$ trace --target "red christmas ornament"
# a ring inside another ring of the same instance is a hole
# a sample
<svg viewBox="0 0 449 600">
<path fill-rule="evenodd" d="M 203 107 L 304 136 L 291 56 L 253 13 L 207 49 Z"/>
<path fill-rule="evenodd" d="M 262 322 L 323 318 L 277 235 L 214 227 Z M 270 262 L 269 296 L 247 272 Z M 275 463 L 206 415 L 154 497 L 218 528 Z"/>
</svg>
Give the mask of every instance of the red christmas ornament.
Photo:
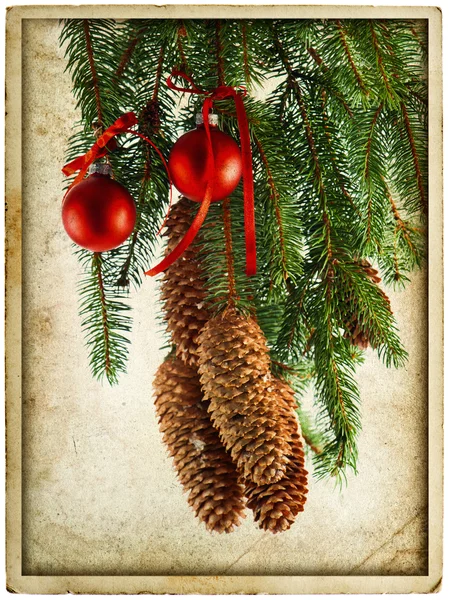
<svg viewBox="0 0 449 600">
<path fill-rule="evenodd" d="M 123 243 L 133 231 L 136 219 L 136 208 L 134 200 L 124 186 L 109 177 L 110 168 L 105 165 L 97 165 L 94 169 L 101 172 L 95 172 L 85 179 L 71 188 L 64 199 L 62 207 L 62 217 L 65 230 L 71 239 L 77 244 L 82 247 L 95 252 L 104 252 L 117 247 Z"/>
<path fill-rule="evenodd" d="M 207 169 L 208 143 L 206 132 L 202 120 L 202 116 L 198 115 L 200 121 L 195 130 L 191 130 L 180 137 L 174 145 L 169 155 L 168 166 L 172 182 L 181 194 L 193 201 L 198 202 L 203 201 L 209 176 Z M 217 202 L 229 196 L 237 186 L 242 176 L 242 161 L 240 149 L 236 142 L 228 135 L 217 129 L 216 124 L 216 115 L 209 115 L 209 122 L 215 166 L 213 181 L 213 190 L 211 202 Z"/>
</svg>

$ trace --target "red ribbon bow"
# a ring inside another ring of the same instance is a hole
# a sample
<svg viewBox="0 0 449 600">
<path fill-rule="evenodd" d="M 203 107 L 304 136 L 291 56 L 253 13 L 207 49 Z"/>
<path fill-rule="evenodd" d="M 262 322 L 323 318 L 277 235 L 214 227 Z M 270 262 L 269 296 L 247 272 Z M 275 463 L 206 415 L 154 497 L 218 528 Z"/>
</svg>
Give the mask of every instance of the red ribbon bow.
<svg viewBox="0 0 449 600">
<path fill-rule="evenodd" d="M 254 202 L 254 190 L 252 172 L 252 156 L 248 123 L 242 97 L 234 87 L 226 86 L 220 86 L 209 92 L 197 88 L 192 79 L 182 71 L 174 70 L 166 81 L 169 88 L 177 91 L 206 96 L 202 107 L 203 121 L 208 142 L 208 153 L 206 169 L 208 178 L 205 194 L 198 211 L 190 227 L 180 242 L 158 265 L 146 272 L 147 275 L 153 276 L 163 271 L 182 255 L 193 241 L 204 221 L 208 211 L 212 197 L 215 166 L 209 123 L 209 112 L 213 105 L 213 100 L 222 100 L 231 97 L 235 103 L 240 135 L 243 169 L 244 209 L 245 242 L 246 250 L 246 272 L 247 276 L 256 274 L 256 248 Z M 192 88 L 184 88 L 176 86 L 172 81 L 173 76 L 179 76 L 191 84 Z M 244 91 L 243 95 L 247 95 L 245 88 L 237 88 Z"/>
<path fill-rule="evenodd" d="M 148 138 L 142 134 L 129 128 L 139 122 L 134 112 L 129 112 L 122 115 L 109 127 L 102 134 L 85 154 L 78 157 L 63 167 L 62 172 L 67 176 L 71 175 L 78 171 L 79 173 L 69 187 L 66 193 L 74 186 L 83 179 L 90 165 L 95 161 L 105 156 L 109 153 L 107 145 L 110 140 L 117 135 L 123 133 L 130 133 L 139 137 L 144 140 L 152 146 L 158 154 L 162 161 L 168 176 L 170 187 L 170 206 L 172 193 L 171 188 L 171 180 L 167 164 L 162 154 L 155 144 Z"/>
</svg>

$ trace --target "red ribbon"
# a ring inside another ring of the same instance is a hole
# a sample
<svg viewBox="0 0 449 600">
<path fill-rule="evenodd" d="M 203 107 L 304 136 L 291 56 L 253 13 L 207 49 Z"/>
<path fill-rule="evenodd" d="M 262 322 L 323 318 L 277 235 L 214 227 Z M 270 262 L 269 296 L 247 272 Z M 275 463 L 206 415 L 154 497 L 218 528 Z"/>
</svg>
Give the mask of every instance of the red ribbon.
<svg viewBox="0 0 449 600">
<path fill-rule="evenodd" d="M 231 97 L 235 103 L 240 135 L 243 172 L 245 242 L 246 250 L 246 272 L 248 276 L 256 274 L 256 247 L 254 201 L 254 191 L 252 171 L 252 157 L 248 122 L 242 96 L 234 87 L 226 86 L 219 86 L 211 91 L 205 91 L 198 88 L 190 77 L 181 71 L 173 70 L 166 82 L 170 89 L 182 92 L 206 96 L 202 107 L 203 121 L 208 142 L 208 153 L 206 169 L 208 180 L 204 197 L 200 207 L 190 227 L 180 242 L 158 265 L 146 272 L 146 275 L 154 276 L 168 268 L 174 261 L 178 259 L 194 240 L 206 217 L 211 202 L 215 167 L 209 121 L 209 112 L 213 105 L 213 100 L 222 100 Z M 172 81 L 174 76 L 179 76 L 188 82 L 193 87 L 185 88 L 176 86 Z M 245 88 L 237 88 L 244 91 L 243 95 L 247 95 Z"/>
<path fill-rule="evenodd" d="M 89 167 L 94 161 L 106 156 L 109 152 L 106 146 L 111 139 L 117 135 L 123 133 L 130 133 L 139 137 L 144 140 L 152 146 L 158 154 L 162 161 L 168 176 L 170 187 L 170 206 L 172 199 L 172 193 L 171 180 L 167 164 L 162 154 L 155 144 L 150 139 L 138 132 L 129 128 L 139 122 L 134 112 L 129 112 L 122 115 L 109 127 L 102 134 L 85 154 L 78 157 L 63 167 L 62 172 L 67 176 L 71 175 L 78 171 L 79 173 L 69 187 L 66 193 L 83 179 Z M 166 217 L 162 226 L 165 224 Z"/>
</svg>

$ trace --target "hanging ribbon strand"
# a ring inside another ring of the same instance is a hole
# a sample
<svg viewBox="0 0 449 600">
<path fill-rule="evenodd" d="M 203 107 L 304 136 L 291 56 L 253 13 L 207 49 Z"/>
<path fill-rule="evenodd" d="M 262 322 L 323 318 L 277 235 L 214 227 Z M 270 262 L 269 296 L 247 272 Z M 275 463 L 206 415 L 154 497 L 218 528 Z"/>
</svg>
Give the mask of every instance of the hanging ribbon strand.
<svg viewBox="0 0 449 600">
<path fill-rule="evenodd" d="M 255 275 L 257 270 L 254 201 L 254 189 L 252 169 L 252 157 L 248 122 L 242 96 L 246 96 L 246 90 L 241 87 L 220 86 L 210 91 L 201 90 L 196 86 L 191 77 L 179 70 L 173 70 L 167 81 L 167 85 L 170 89 L 181 92 L 206 96 L 202 109 L 203 121 L 208 143 L 206 170 L 208 176 L 206 190 L 200 207 L 188 231 L 179 243 L 158 265 L 146 272 L 146 275 L 154 276 L 168 268 L 174 261 L 178 259 L 194 240 L 206 217 L 212 199 L 215 164 L 209 122 L 209 114 L 215 100 L 233 99 L 235 104 L 240 136 L 243 171 L 245 248 L 246 246 L 246 272 L 248 276 Z M 191 87 L 180 87 L 175 85 L 172 80 L 173 77 L 180 77 L 189 83 Z"/>
</svg>

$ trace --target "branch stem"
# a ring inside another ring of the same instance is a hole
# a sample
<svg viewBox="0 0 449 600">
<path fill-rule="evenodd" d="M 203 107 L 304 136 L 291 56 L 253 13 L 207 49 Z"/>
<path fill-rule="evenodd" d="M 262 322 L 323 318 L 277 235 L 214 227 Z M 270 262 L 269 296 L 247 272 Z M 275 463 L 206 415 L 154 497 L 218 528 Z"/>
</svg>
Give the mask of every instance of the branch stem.
<svg viewBox="0 0 449 600">
<path fill-rule="evenodd" d="M 109 327 L 107 307 L 104 284 L 102 273 L 102 266 L 101 253 L 94 252 L 92 256 L 93 265 L 97 275 L 98 288 L 100 293 L 100 298 L 102 318 L 103 335 L 105 352 L 105 371 L 108 376 L 111 371 L 110 343 L 109 332 Z"/>
<path fill-rule="evenodd" d="M 225 242 L 225 249 L 227 270 L 228 288 L 228 305 L 233 307 L 236 297 L 236 289 L 232 239 L 231 217 L 230 202 L 230 198 L 226 198 L 223 202 L 223 218 Z"/>
<path fill-rule="evenodd" d="M 368 97 L 369 93 L 365 86 L 363 81 L 358 71 L 350 51 L 346 38 L 345 32 L 340 20 L 336 20 L 336 24 L 339 31 L 340 37 L 344 51 L 350 64 L 352 70 L 356 78 L 358 84 L 363 93 Z"/>
<path fill-rule="evenodd" d="M 131 34 L 127 47 L 123 53 L 120 61 L 113 78 L 113 82 L 115 85 L 123 74 L 127 66 L 136 47 L 142 36 L 143 32 L 141 31 L 136 35 L 132 36 Z"/>
<path fill-rule="evenodd" d="M 92 43 L 91 39 L 89 23 L 88 19 L 83 19 L 83 25 L 85 38 L 89 64 L 92 76 L 92 82 L 94 90 L 96 103 L 97 114 L 98 120 L 103 128 L 104 125 L 101 102 L 101 98 L 99 86 L 99 82 L 94 60 L 93 53 Z"/>
<path fill-rule="evenodd" d="M 218 85 L 222 86 L 226 85 L 225 80 L 224 62 L 223 55 L 223 46 L 221 38 L 221 24 L 219 20 L 215 20 L 215 39 L 216 51 L 217 65 Z"/>
<path fill-rule="evenodd" d="M 249 66 L 248 52 L 247 35 L 247 31 L 246 22 L 242 20 L 242 27 L 241 25 L 242 35 L 243 59 L 243 66 L 245 78 L 246 85 L 249 87 L 251 84 L 251 78 Z"/>
<path fill-rule="evenodd" d="M 415 142 L 413 133 L 410 122 L 408 113 L 404 102 L 401 102 L 401 108 L 404 119 L 405 125 L 413 159 L 414 167 L 417 179 L 417 183 L 420 196 L 421 203 L 424 210 L 426 210 L 427 206 L 426 196 L 424 188 L 423 179 L 419 163 L 418 154 Z"/>
<path fill-rule="evenodd" d="M 282 270 L 284 280 L 287 280 L 289 276 L 287 266 L 284 231 L 279 202 L 279 193 L 276 187 L 269 164 L 266 154 L 259 139 L 254 135 L 255 141 L 264 165 L 270 190 L 270 196 L 275 210 L 276 220 L 278 226 L 279 236 L 279 243 L 281 256 Z"/>
</svg>

